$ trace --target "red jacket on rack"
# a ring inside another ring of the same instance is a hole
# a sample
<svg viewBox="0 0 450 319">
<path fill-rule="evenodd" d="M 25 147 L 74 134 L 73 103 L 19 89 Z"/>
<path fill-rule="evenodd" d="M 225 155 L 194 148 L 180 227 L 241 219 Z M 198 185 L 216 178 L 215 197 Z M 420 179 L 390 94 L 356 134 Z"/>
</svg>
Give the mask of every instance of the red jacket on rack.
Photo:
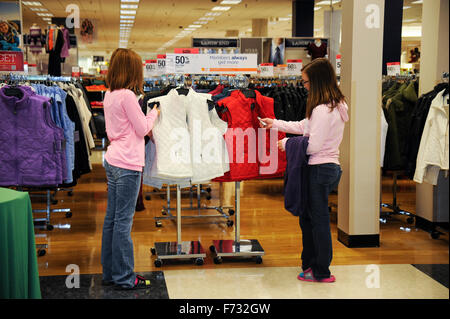
<svg viewBox="0 0 450 319">
<path fill-rule="evenodd" d="M 225 138 L 230 162 L 230 171 L 223 176 L 213 180 L 223 182 L 270 178 L 283 176 L 286 166 L 286 158 L 285 153 L 278 150 L 277 141 L 284 138 L 285 134 L 280 132 L 275 136 L 272 137 L 272 144 L 270 144 L 270 130 L 260 129 L 258 117 L 275 118 L 273 109 L 274 105 L 273 99 L 268 97 L 263 96 L 255 90 L 256 98 L 247 98 L 240 90 L 232 91 L 230 96 L 221 100 L 218 104 L 222 112 L 218 111 L 220 118 L 228 123 L 228 129 L 224 137 Z"/>
</svg>

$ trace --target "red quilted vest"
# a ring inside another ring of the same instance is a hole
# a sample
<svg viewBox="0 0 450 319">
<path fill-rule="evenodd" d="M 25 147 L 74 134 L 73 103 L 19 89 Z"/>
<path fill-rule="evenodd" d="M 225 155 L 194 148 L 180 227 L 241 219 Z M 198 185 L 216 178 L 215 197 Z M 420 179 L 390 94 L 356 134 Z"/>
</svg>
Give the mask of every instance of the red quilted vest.
<svg viewBox="0 0 450 319">
<path fill-rule="evenodd" d="M 221 100 L 218 104 L 224 111 L 219 114 L 222 120 L 228 122 L 228 129 L 224 137 L 226 141 L 230 164 L 230 171 L 223 176 L 213 180 L 223 182 L 279 177 L 283 175 L 286 167 L 286 160 L 285 153 L 278 150 L 277 141 L 285 137 L 284 133 L 277 134 L 270 145 L 270 132 L 259 128 L 258 116 L 262 118 L 275 118 L 273 108 L 274 106 L 272 98 L 265 97 L 256 91 L 256 98 L 247 98 L 241 91 L 237 90 L 232 92 L 230 96 Z M 261 140 L 263 137 L 265 141 Z"/>
</svg>

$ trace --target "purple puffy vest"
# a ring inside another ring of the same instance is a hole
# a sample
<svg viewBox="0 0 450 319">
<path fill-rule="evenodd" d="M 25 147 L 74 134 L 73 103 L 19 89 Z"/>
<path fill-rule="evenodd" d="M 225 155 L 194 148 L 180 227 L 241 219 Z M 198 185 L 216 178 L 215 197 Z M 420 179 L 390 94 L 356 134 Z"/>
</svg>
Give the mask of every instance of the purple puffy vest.
<svg viewBox="0 0 450 319">
<path fill-rule="evenodd" d="M 0 89 L 0 186 L 56 186 L 62 183 L 67 174 L 66 169 L 66 158 L 64 148 L 64 130 L 56 126 L 51 117 L 49 99 L 35 94 L 29 87 L 16 87 L 15 90 L 20 90 L 23 97 L 9 96 L 5 94 L 10 87 L 6 86 Z"/>
</svg>

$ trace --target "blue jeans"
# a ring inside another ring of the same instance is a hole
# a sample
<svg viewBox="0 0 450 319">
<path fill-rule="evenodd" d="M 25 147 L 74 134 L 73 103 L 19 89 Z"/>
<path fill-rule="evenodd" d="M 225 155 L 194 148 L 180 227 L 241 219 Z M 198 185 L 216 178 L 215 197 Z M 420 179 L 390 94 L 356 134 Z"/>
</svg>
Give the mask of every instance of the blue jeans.
<svg viewBox="0 0 450 319">
<path fill-rule="evenodd" d="M 312 268 L 313 274 L 316 279 L 328 278 L 331 274 L 329 268 L 332 258 L 332 243 L 330 225 L 330 219 L 328 205 L 328 197 L 331 191 L 337 188 L 341 177 L 342 171 L 339 165 L 332 163 L 315 165 L 308 165 L 308 209 L 303 215 L 299 217 L 299 221 L 302 232 L 302 240 L 303 248 L 301 257 L 303 271 L 308 268 Z"/>
<path fill-rule="evenodd" d="M 118 285 L 125 287 L 133 287 L 136 276 L 134 272 L 134 260 L 133 243 L 131 237 L 131 231 L 138 193 L 140 188 L 141 172 L 121 168 L 113 166 L 104 161 L 108 185 L 107 209 L 104 221 L 102 239 L 101 261 L 103 268 L 103 280 L 113 282 Z"/>
</svg>

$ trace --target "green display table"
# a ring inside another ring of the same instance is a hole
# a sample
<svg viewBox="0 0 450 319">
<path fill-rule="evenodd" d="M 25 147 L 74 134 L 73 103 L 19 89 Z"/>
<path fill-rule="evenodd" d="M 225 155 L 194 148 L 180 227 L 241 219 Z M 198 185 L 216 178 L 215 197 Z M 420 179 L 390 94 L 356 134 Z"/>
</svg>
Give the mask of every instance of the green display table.
<svg viewBox="0 0 450 319">
<path fill-rule="evenodd" d="M 30 197 L 28 193 L 24 192 L 20 192 L 0 187 L 0 299 L 15 298 L 13 299 L 26 298 L 41 298 L 40 286 L 37 262 L 34 228 Z"/>
</svg>

